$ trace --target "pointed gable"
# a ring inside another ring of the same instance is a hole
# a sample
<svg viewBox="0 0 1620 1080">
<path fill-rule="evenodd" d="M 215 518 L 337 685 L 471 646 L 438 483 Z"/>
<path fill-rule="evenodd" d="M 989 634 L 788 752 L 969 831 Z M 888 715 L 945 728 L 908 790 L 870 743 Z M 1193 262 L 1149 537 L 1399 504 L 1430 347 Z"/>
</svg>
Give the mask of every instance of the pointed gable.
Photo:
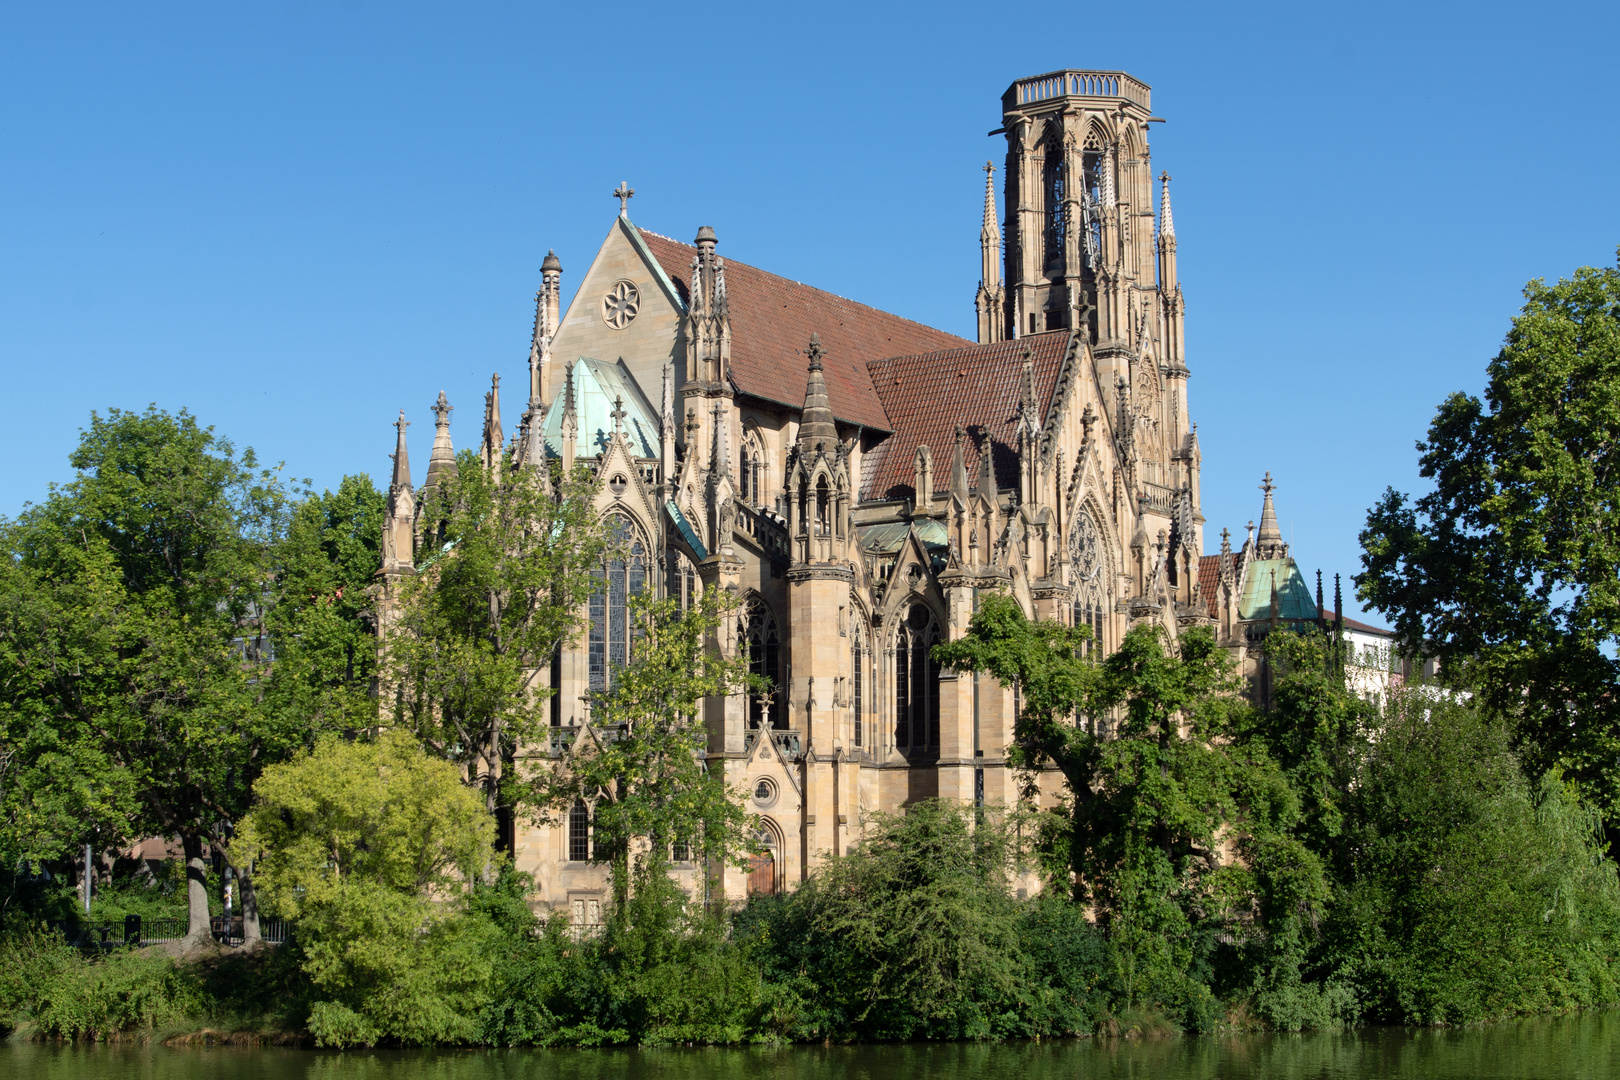
<svg viewBox="0 0 1620 1080">
<path fill-rule="evenodd" d="M 911 494 L 917 446 L 927 445 L 937 457 L 953 445 L 958 424 L 972 436 L 964 441 L 964 460 L 968 474 L 973 474 L 980 455 L 979 440 L 986 432 L 991 438 L 993 474 L 997 488 L 1017 486 L 1017 427 L 1025 348 L 1030 351 L 1037 406 L 1043 422 L 1050 407 L 1070 335 L 1061 329 L 1014 340 L 877 360 L 867 365 L 870 377 L 895 433 L 864 456 L 861 500 L 893 498 Z"/>
<path fill-rule="evenodd" d="M 955 348 L 967 344 L 965 339 L 727 258 L 725 264 L 727 295 L 732 326 L 731 373 L 739 391 L 796 409 L 801 405 L 805 366 L 803 351 L 812 334 L 818 334 L 826 352 L 824 367 L 830 407 L 839 421 L 885 431 L 894 429 L 868 374 L 868 362 L 886 357 Z M 639 231 L 649 250 L 686 300 L 694 247 L 643 229 Z"/>
</svg>

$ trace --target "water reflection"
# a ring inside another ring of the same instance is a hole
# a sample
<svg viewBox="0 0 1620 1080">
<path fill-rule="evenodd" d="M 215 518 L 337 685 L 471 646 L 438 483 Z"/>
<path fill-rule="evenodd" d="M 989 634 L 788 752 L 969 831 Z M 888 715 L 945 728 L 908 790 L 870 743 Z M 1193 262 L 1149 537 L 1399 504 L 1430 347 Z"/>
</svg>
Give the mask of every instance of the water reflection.
<svg viewBox="0 0 1620 1080">
<path fill-rule="evenodd" d="M 1085 1080 L 1095 1077 L 1165 1080 L 1324 1080 L 1330 1078 L 1394 1080 L 1482 1078 L 1486 1080 L 1577 1080 L 1620 1076 L 1620 1014 L 1607 1012 L 1567 1019 L 1542 1019 L 1464 1030 L 1370 1029 L 1351 1033 L 998 1045 L 976 1044 L 725 1049 L 435 1051 L 335 1053 L 279 1049 L 59 1046 L 14 1042 L 0 1045 L 0 1075 L 22 1080 L 500 1080 L 1020 1080 Z"/>
</svg>

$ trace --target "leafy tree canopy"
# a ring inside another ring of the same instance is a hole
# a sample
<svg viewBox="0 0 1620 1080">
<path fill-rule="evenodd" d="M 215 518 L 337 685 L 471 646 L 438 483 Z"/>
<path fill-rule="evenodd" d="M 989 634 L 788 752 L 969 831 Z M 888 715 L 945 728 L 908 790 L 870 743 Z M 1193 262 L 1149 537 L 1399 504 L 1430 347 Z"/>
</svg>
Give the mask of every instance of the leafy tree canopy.
<svg viewBox="0 0 1620 1080">
<path fill-rule="evenodd" d="M 386 634 L 383 682 L 391 701 L 384 705 L 437 755 L 462 765 L 470 781 L 479 784 L 490 812 L 519 803 L 527 792 L 507 771 L 518 747 L 545 739 L 551 692 L 544 678 L 555 651 L 575 637 L 610 544 L 594 508 L 595 480 L 582 464 L 571 477 L 557 478 L 537 468 L 484 467 L 473 452 L 462 453 L 458 472 L 426 493 L 422 520 L 440 524 L 429 532 L 429 549 L 402 590 L 397 618 Z"/>
<path fill-rule="evenodd" d="M 719 862 L 739 858 L 748 842 L 750 820 L 737 793 L 729 790 L 722 771 L 707 768 L 708 728 L 703 711 L 705 699 L 766 690 L 765 680 L 748 673 L 746 658 L 726 658 L 716 640 L 735 607 L 712 587 L 683 612 L 679 599 L 658 601 L 645 594 L 630 599 L 629 614 L 636 636 L 631 664 L 614 671 L 610 686 L 592 697 L 590 727 L 577 744 L 536 774 L 533 787 L 538 805 L 559 816 L 580 800 L 592 806 L 596 857 L 613 862 L 622 895 L 634 841 L 648 838 L 657 862 L 669 845 L 681 843 Z"/>
<path fill-rule="evenodd" d="M 1421 474 L 1434 488 L 1414 499 L 1390 489 L 1370 512 L 1362 535 L 1364 572 L 1355 578 L 1361 598 L 1391 619 L 1400 638 L 1413 649 L 1440 658 L 1443 679 L 1478 692 L 1512 721 L 1533 769 L 1561 768 L 1610 821 L 1620 821 L 1620 721 L 1615 648 L 1620 636 L 1620 268 L 1584 268 L 1553 285 L 1532 281 L 1500 353 L 1490 362 L 1484 399 L 1456 392 L 1441 405 L 1419 450 Z"/>
</svg>

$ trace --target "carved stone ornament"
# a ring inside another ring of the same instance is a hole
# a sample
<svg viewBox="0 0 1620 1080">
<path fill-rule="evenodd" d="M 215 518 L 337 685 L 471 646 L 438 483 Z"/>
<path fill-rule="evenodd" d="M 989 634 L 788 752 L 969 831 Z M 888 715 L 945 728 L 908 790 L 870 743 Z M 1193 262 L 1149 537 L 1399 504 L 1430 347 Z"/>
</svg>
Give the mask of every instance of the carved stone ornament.
<svg viewBox="0 0 1620 1080">
<path fill-rule="evenodd" d="M 1076 584 L 1094 581 L 1099 577 L 1101 570 L 1100 544 L 1096 525 L 1089 512 L 1082 510 L 1074 522 L 1071 543 L 1071 558 Z"/>
<path fill-rule="evenodd" d="M 603 299 L 603 313 L 604 321 L 609 328 L 619 330 L 626 329 L 639 313 L 640 298 L 638 289 L 634 283 L 627 280 L 621 280 L 614 283 L 609 289 Z"/>
</svg>

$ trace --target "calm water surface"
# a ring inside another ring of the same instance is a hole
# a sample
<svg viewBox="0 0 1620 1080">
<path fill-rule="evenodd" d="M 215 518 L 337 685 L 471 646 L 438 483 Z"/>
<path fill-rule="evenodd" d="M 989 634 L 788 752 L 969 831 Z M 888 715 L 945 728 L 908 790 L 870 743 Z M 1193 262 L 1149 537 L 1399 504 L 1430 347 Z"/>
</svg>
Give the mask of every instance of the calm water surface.
<svg viewBox="0 0 1620 1080">
<path fill-rule="evenodd" d="M 276 1049 L 51 1046 L 0 1042 L 0 1077 L 18 1080 L 475 1080 L 975 1080 L 1081 1080 L 1121 1077 L 1161 1080 L 1266 1080 L 1520 1078 L 1620 1078 L 1620 1013 L 1609 1012 L 1568 1019 L 1535 1020 L 1460 1031 L 1373 1029 L 1356 1033 L 1001 1045 L 936 1045 L 829 1048 L 550 1051 L 380 1052 L 345 1053 Z"/>
</svg>

